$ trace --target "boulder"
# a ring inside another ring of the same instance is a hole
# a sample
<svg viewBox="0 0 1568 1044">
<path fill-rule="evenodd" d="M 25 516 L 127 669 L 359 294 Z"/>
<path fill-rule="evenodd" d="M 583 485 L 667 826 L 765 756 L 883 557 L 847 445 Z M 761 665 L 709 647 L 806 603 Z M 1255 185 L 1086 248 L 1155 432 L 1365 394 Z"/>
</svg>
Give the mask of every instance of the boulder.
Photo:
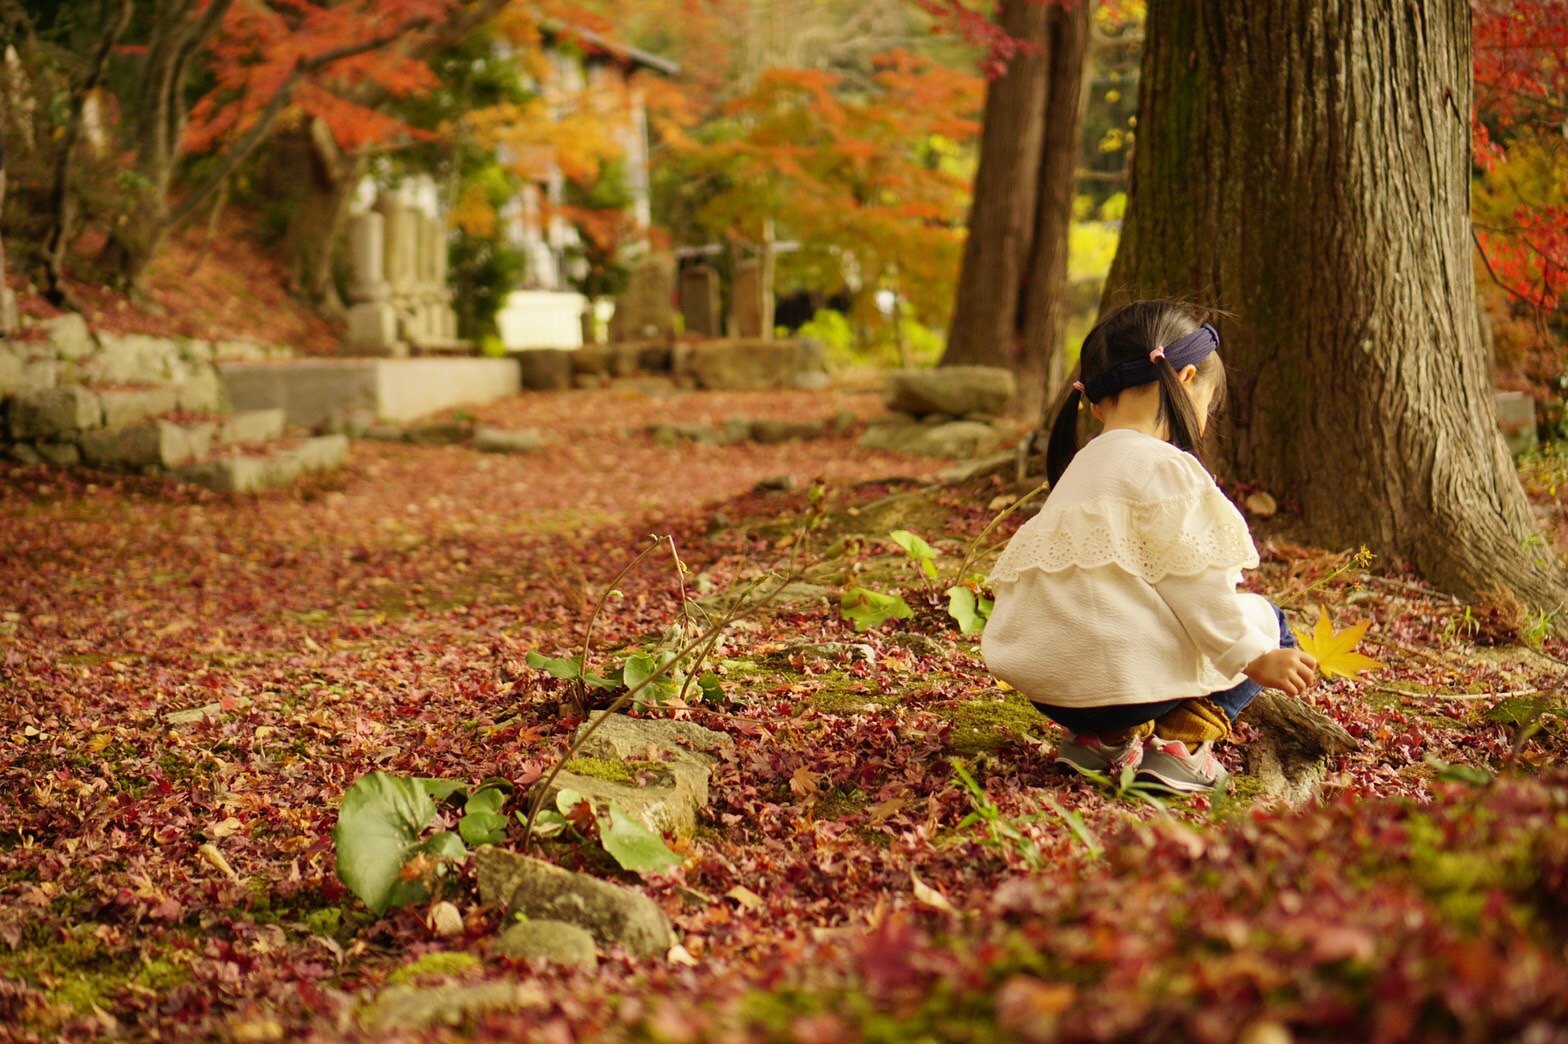
<svg viewBox="0 0 1568 1044">
<path fill-rule="evenodd" d="M 600 711 L 591 713 L 588 722 L 580 726 L 574 734 L 574 744 L 582 742 L 576 753 L 580 756 L 624 759 L 647 756 L 647 748 L 651 746 L 672 751 L 691 750 L 705 753 L 734 743 L 730 736 L 686 721 L 634 719 L 624 715 Z M 591 734 L 587 731 L 598 722 Z"/>
<path fill-rule="evenodd" d="M 102 407 L 98 396 L 77 384 L 19 392 L 11 399 L 8 411 L 9 428 L 13 438 L 32 438 L 71 434 L 100 427 L 103 421 Z"/>
<path fill-rule="evenodd" d="M 709 390 L 764 390 L 793 387 L 798 374 L 823 371 L 825 366 L 820 345 L 806 340 L 733 339 L 680 345 L 675 362 L 677 374 L 688 379 L 697 387 Z"/>
<path fill-rule="evenodd" d="M 82 361 L 82 372 L 87 379 L 98 382 L 127 384 L 157 380 L 165 380 L 174 375 L 172 367 L 179 359 L 179 349 L 169 340 L 142 334 L 117 334 L 105 333 L 100 335 L 100 352 Z"/>
<path fill-rule="evenodd" d="M 1510 451 L 1515 457 L 1538 449 L 1538 435 L 1534 400 L 1526 393 L 1514 391 L 1500 391 L 1495 393 L 1496 408 L 1499 424 Z"/>
<path fill-rule="evenodd" d="M 59 316 L 39 321 L 38 326 L 45 334 L 52 347 L 53 355 L 61 360 L 70 361 L 84 358 L 93 354 L 97 349 L 86 321 L 80 314 L 68 312 Z"/>
<path fill-rule="evenodd" d="M 620 946 L 636 957 L 663 956 L 673 943 L 673 933 L 663 910 L 644 894 L 583 874 L 570 872 L 541 860 L 485 845 L 476 854 L 476 873 L 481 899 L 488 905 L 503 908 L 509 916 L 521 913 L 530 919 L 562 920 L 587 930 L 602 947 Z"/>
<path fill-rule="evenodd" d="M 709 767 L 693 755 L 682 752 L 665 761 L 629 761 L 626 766 L 639 777 L 631 782 L 608 780 L 564 770 L 557 773 L 544 796 L 546 804 L 553 807 L 559 793 L 564 790 L 574 791 L 589 802 L 602 822 L 608 822 L 612 802 L 627 815 L 655 832 L 688 837 L 695 832 L 697 810 L 708 805 Z"/>
<path fill-rule="evenodd" d="M 81 464 L 81 455 L 79 447 L 73 443 L 63 442 L 39 442 L 34 446 L 38 455 L 44 462 L 61 467 L 73 467 Z"/>
<path fill-rule="evenodd" d="M 98 393 L 103 409 L 105 426 L 109 428 L 123 427 L 175 411 L 176 405 L 176 392 L 165 385 L 147 388 L 117 388 L 104 390 Z"/>
<path fill-rule="evenodd" d="M 1005 411 L 1016 391 L 1016 380 L 1011 371 L 1000 367 L 953 366 L 922 370 L 900 370 L 888 374 L 883 400 L 889 409 L 919 417 L 934 414 L 943 414 L 958 417 L 972 414 L 999 415 Z"/>
<path fill-rule="evenodd" d="M 974 421 L 953 421 L 936 425 L 913 423 L 882 423 L 869 426 L 858 441 L 861 448 L 926 457 L 973 458 L 983 457 L 996 452 L 1006 439 L 1006 433 L 991 425 Z"/>
<path fill-rule="evenodd" d="M 597 968 L 597 947 L 592 935 L 582 928 L 568 922 L 549 920 L 527 920 L 513 925 L 501 934 L 494 943 L 494 951 L 506 957 L 526 959 L 544 959 L 555 964 L 583 967 L 591 970 Z"/>
<path fill-rule="evenodd" d="M 544 447 L 544 441 L 539 431 L 534 429 L 509 430 L 480 425 L 474 431 L 474 448 L 481 452 L 511 454 L 528 453 L 538 451 Z"/>
</svg>

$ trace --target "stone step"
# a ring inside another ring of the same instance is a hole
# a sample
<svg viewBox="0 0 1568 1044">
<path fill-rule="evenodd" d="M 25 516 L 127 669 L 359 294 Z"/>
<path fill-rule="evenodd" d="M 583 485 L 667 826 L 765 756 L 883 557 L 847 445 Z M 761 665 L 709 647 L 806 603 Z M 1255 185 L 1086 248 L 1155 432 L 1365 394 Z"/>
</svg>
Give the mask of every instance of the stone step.
<svg viewBox="0 0 1568 1044">
<path fill-rule="evenodd" d="M 349 441 L 344 435 L 326 435 L 285 443 L 263 444 L 264 452 L 238 453 L 215 457 L 173 470 L 170 477 L 218 492 L 249 493 L 289 485 L 308 473 L 331 470 L 341 467 L 346 458 Z"/>
</svg>

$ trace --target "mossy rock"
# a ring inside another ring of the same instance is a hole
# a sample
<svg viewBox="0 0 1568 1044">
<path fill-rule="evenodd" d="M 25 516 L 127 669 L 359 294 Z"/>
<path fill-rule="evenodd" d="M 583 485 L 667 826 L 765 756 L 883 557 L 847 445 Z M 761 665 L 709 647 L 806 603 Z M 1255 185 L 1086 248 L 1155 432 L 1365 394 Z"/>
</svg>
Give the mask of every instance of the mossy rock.
<svg viewBox="0 0 1568 1044">
<path fill-rule="evenodd" d="M 513 925 L 500 935 L 494 945 L 495 952 L 508 957 L 524 959 L 543 959 L 556 964 L 594 969 L 598 966 L 597 949 L 593 936 L 581 927 L 561 921 L 545 920 L 527 920 Z"/>
</svg>

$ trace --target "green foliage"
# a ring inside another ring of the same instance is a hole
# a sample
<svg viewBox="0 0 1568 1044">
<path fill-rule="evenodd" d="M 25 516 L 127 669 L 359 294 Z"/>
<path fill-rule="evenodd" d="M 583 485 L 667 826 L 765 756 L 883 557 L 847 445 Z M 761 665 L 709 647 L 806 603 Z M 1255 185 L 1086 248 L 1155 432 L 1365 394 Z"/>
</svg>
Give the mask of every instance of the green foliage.
<svg viewBox="0 0 1568 1044">
<path fill-rule="evenodd" d="M 508 244 L 498 235 L 484 236 L 458 232 L 452 237 L 449 248 L 449 282 L 453 292 L 453 307 L 457 314 L 459 336 L 479 341 L 498 335 L 496 317 L 504 306 L 507 295 L 522 283 L 527 267 L 526 254 Z"/>
<path fill-rule="evenodd" d="M 392 906 L 423 900 L 427 894 L 422 880 L 408 881 L 401 876 L 404 867 L 418 855 L 438 855 L 449 851 L 449 833 L 443 832 L 421 841 L 421 837 L 434 819 L 437 807 L 419 780 L 376 772 L 360 777 L 344 796 L 334 834 L 337 856 L 337 874 L 344 884 L 379 916 Z"/>
<path fill-rule="evenodd" d="M 338 878 L 378 916 L 392 907 L 419 902 L 429 897 L 431 884 L 447 872 L 450 863 L 468 858 L 465 844 L 493 844 L 503 840 L 507 819 L 499 813 L 513 787 L 510 782 L 499 777 L 488 779 L 471 793 L 457 781 L 396 776 L 375 771 L 359 778 L 344 796 L 334 834 Z M 424 836 L 436 817 L 437 803 L 455 797 L 467 797 L 457 832 L 443 831 Z"/>
<path fill-rule="evenodd" d="M 600 830 L 601 844 L 623 869 L 639 872 L 653 872 L 679 865 L 682 859 L 666 845 L 661 836 L 626 815 L 616 802 L 609 803 L 610 825 Z"/>
<path fill-rule="evenodd" d="M 962 788 L 970 799 L 973 810 L 958 823 L 961 830 L 979 824 L 986 830 L 986 842 L 989 846 L 1013 853 L 1032 868 L 1038 868 L 1043 863 L 1038 843 L 1025 833 L 1020 823 L 1005 815 L 963 765 L 955 759 L 952 763 Z"/>
<path fill-rule="evenodd" d="M 900 595 L 877 592 L 863 587 L 856 587 L 845 591 L 841 596 L 840 611 L 842 618 L 852 623 L 858 633 L 878 626 L 892 619 L 908 619 L 914 616 L 912 609 Z"/>
<path fill-rule="evenodd" d="M 994 607 L 994 601 L 984 597 L 968 586 L 956 585 L 947 589 L 946 593 L 949 599 L 948 612 L 959 626 L 960 633 L 967 635 L 982 632 Z"/>
<path fill-rule="evenodd" d="M 937 550 L 922 538 L 907 530 L 895 530 L 889 534 L 890 539 L 907 553 L 925 577 L 934 581 L 938 575 L 935 563 Z"/>
</svg>

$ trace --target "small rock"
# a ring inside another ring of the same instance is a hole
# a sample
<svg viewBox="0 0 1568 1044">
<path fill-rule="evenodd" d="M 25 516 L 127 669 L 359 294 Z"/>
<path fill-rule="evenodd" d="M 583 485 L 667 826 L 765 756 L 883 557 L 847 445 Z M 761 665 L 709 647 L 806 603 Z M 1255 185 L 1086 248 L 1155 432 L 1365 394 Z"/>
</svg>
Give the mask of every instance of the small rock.
<svg viewBox="0 0 1568 1044">
<path fill-rule="evenodd" d="M 670 925 L 661 908 L 645 895 L 583 874 L 573 873 L 531 857 L 484 845 L 476 853 L 476 875 L 481 896 L 485 904 L 503 908 L 509 916 L 520 912 L 531 919 L 562 920 L 586 929 L 598 943 L 606 947 L 619 945 L 635 957 L 664 956 L 674 940 Z"/>
<path fill-rule="evenodd" d="M 803 421 L 763 419 L 752 422 L 752 438 L 757 442 L 763 444 L 777 444 L 795 440 L 805 441 L 820 438 L 825 434 L 826 424 L 822 421 Z"/>
<path fill-rule="evenodd" d="M 568 922 L 549 920 L 527 920 L 511 926 L 498 937 L 493 945 L 495 952 L 511 958 L 534 959 L 543 958 L 554 964 L 583 967 L 591 970 L 598 966 L 597 947 L 592 935 L 582 928 Z"/>
<path fill-rule="evenodd" d="M 362 1017 L 364 1028 L 371 1033 L 404 1032 L 440 1025 L 457 1026 L 473 1017 L 495 1012 L 506 1012 L 547 1006 L 550 1002 L 543 988 L 532 982 L 502 982 L 465 984 L 450 983 L 433 986 L 397 985 L 382 991 Z"/>
<path fill-rule="evenodd" d="M 472 425 L 461 421 L 451 420 L 435 420 L 425 422 L 406 429 L 403 433 L 403 438 L 413 444 L 423 446 L 443 446 L 454 445 L 468 439 L 474 431 Z"/>
<path fill-rule="evenodd" d="M 891 643 L 922 656 L 936 656 L 944 658 L 950 657 L 954 651 L 952 646 L 939 641 L 919 632 L 894 632 L 888 637 Z"/>
<path fill-rule="evenodd" d="M 536 452 L 544 447 L 544 441 L 540 433 L 534 429 L 509 430 L 480 425 L 474 432 L 474 448 L 480 452 L 512 454 Z"/>
<path fill-rule="evenodd" d="M 793 492 L 797 486 L 794 477 L 790 475 L 764 477 L 753 486 L 753 492 Z"/>
</svg>

